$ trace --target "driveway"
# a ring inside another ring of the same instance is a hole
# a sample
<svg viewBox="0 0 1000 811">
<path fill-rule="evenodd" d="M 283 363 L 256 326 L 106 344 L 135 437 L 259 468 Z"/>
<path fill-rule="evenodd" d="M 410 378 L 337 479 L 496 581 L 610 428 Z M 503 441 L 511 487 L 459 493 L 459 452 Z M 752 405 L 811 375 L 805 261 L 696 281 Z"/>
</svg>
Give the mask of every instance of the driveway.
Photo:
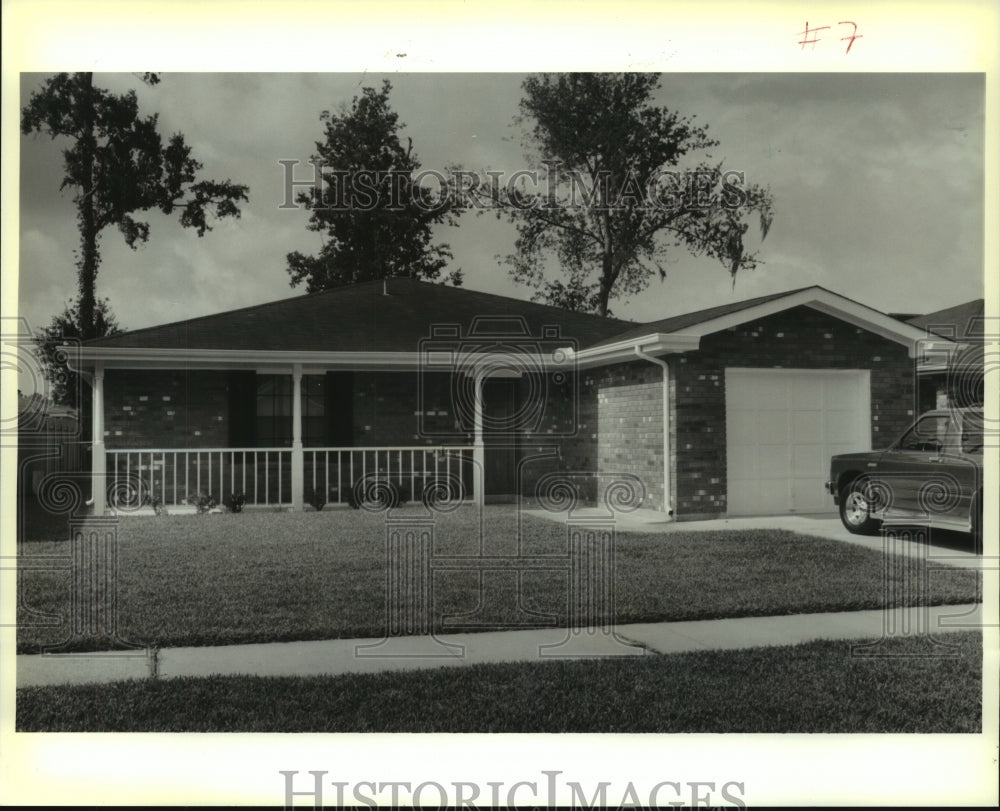
<svg viewBox="0 0 1000 811">
<path fill-rule="evenodd" d="M 647 509 L 638 509 L 628 513 L 618 513 L 614 520 L 616 531 L 623 532 L 663 533 L 761 529 L 772 530 L 788 530 L 799 534 L 822 537 L 866 547 L 873 550 L 915 556 L 926 554 L 928 560 L 951 566 L 970 569 L 982 569 L 984 558 L 972 552 L 969 536 L 961 533 L 935 530 L 930 534 L 930 544 L 926 547 L 914 540 L 926 537 L 927 529 L 911 527 L 896 527 L 894 534 L 865 536 L 851 534 L 844 528 L 837 513 L 719 518 L 710 520 L 673 522 L 661 512 Z M 586 523 L 606 518 L 606 512 L 596 508 L 580 508 L 569 513 L 534 509 L 526 510 L 525 514 L 562 523 Z"/>
</svg>

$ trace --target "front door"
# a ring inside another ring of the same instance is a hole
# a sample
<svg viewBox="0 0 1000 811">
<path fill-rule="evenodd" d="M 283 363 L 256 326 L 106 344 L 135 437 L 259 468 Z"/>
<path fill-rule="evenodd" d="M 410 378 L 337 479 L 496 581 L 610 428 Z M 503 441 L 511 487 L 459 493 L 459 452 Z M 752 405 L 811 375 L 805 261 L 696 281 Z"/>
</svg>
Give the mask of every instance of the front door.
<svg viewBox="0 0 1000 811">
<path fill-rule="evenodd" d="M 515 378 L 488 378 L 483 383 L 483 409 L 485 464 L 485 495 L 489 497 L 514 497 L 516 493 L 516 479 L 517 465 L 520 458 L 519 436 L 517 424 L 519 380 Z"/>
</svg>

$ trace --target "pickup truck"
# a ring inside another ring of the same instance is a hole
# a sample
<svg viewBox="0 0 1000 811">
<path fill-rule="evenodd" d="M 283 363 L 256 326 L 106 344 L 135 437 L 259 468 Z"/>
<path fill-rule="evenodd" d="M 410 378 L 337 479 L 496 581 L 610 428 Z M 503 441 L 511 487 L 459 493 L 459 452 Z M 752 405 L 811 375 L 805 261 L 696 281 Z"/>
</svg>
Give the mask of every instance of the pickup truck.
<svg viewBox="0 0 1000 811">
<path fill-rule="evenodd" d="M 833 456 L 826 488 L 832 495 L 845 529 L 856 534 L 874 534 L 883 522 L 955 530 L 971 534 L 976 552 L 982 550 L 983 486 L 983 416 L 982 409 L 932 410 L 923 414 L 888 449 Z"/>
</svg>

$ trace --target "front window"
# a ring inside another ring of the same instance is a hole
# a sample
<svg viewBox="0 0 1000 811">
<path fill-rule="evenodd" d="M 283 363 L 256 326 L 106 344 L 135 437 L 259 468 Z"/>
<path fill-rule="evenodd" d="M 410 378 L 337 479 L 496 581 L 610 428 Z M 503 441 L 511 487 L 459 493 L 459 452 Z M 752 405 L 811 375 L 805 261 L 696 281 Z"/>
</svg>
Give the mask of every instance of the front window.
<svg viewBox="0 0 1000 811">
<path fill-rule="evenodd" d="M 290 447 L 292 443 L 293 379 L 291 375 L 258 375 L 256 397 L 256 446 L 261 447 Z M 316 447 L 325 445 L 326 419 L 324 377 L 320 375 L 303 375 L 302 380 L 302 438 L 304 447 Z"/>
</svg>

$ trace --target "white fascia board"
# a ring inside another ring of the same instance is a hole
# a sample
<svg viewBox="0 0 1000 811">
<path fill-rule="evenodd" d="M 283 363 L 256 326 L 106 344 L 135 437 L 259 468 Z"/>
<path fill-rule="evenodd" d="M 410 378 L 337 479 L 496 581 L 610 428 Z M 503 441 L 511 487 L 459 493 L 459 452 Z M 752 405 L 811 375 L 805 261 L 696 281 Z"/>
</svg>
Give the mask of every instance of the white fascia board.
<svg viewBox="0 0 1000 811">
<path fill-rule="evenodd" d="M 930 337 L 926 331 L 900 321 L 874 309 L 821 288 L 810 288 L 805 290 L 726 315 L 711 319 L 686 328 L 686 333 L 704 336 L 776 314 L 798 306 L 807 306 L 905 346 L 910 357 L 915 357 L 918 350 L 917 343 Z"/>
<path fill-rule="evenodd" d="M 81 370 L 91 368 L 98 362 L 106 369 L 157 369 L 254 370 L 260 373 L 290 373 L 293 364 L 299 364 L 310 373 L 332 370 L 399 371 L 424 369 L 428 371 L 463 371 L 473 356 L 479 369 L 494 367 L 500 369 L 511 366 L 511 355 L 503 353 L 485 353 L 455 358 L 452 363 L 428 363 L 424 352 L 313 352 L 242 350 L 93 347 L 81 347 L 78 354 Z M 533 368 L 565 368 L 566 361 L 545 353 L 525 354 L 516 357 L 528 361 Z"/>
<path fill-rule="evenodd" d="M 419 352 L 309 352 L 250 350 L 135 348 L 107 347 L 80 347 L 79 358 L 86 367 L 100 361 L 105 368 L 156 369 L 262 369 L 289 368 L 296 363 L 327 368 L 412 368 L 418 365 Z"/>
<path fill-rule="evenodd" d="M 650 334 L 605 345 L 584 349 L 574 353 L 570 348 L 566 351 L 579 368 L 589 368 L 625 361 L 634 362 L 637 358 L 635 352 L 636 347 L 653 356 L 697 350 L 700 344 L 700 336 L 676 333 L 650 333 Z"/>
</svg>

